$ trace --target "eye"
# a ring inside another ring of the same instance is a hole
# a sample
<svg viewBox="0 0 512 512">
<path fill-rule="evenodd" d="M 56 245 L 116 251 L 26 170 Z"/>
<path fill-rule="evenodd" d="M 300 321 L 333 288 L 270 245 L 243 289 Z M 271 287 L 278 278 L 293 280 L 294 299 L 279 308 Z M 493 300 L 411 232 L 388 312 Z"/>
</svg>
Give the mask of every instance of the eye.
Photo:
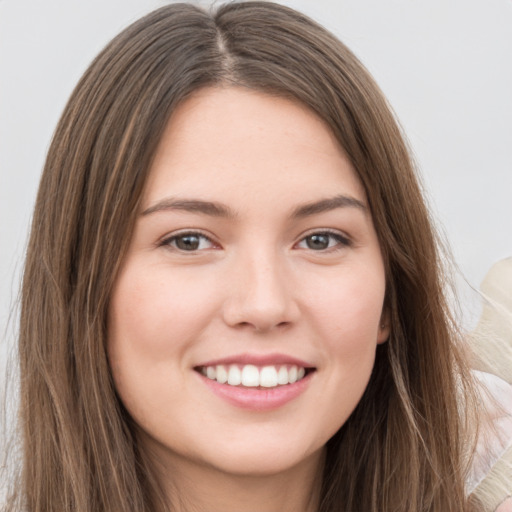
<svg viewBox="0 0 512 512">
<path fill-rule="evenodd" d="M 315 251 L 322 251 L 350 246 L 351 244 L 350 240 L 346 237 L 337 232 L 324 231 L 322 232 L 315 232 L 305 237 L 298 243 L 297 247 L 304 249 L 309 249 Z"/>
<path fill-rule="evenodd" d="M 188 252 L 200 251 L 214 248 L 215 244 L 206 236 L 197 232 L 183 232 L 167 238 L 163 241 L 161 245 L 170 247 L 179 251 Z"/>
</svg>

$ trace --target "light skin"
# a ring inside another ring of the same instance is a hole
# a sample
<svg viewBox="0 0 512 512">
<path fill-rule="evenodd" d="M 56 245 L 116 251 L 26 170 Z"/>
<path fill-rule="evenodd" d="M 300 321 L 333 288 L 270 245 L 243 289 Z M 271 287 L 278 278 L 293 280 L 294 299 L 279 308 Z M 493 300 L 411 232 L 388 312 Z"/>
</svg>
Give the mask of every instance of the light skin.
<svg viewBox="0 0 512 512">
<path fill-rule="evenodd" d="M 155 155 L 133 236 L 112 296 L 109 313 L 109 357 L 118 394 L 140 430 L 141 442 L 154 461 L 163 485 L 178 509 L 235 512 L 315 511 L 326 442 L 342 426 L 357 405 L 371 376 L 377 344 L 385 342 L 390 331 L 383 311 L 385 276 L 381 253 L 364 191 L 352 166 L 326 125 L 312 112 L 298 103 L 240 88 L 228 87 L 201 90 L 181 104 L 172 116 Z M 207 379 L 197 370 L 207 362 L 225 358 L 264 357 L 271 360 L 274 354 L 301 359 L 310 368 L 303 391 L 279 406 L 260 409 L 236 405 L 210 390 Z"/>
<path fill-rule="evenodd" d="M 496 512 L 512 512 L 512 497 L 507 499 L 496 509 Z"/>
</svg>

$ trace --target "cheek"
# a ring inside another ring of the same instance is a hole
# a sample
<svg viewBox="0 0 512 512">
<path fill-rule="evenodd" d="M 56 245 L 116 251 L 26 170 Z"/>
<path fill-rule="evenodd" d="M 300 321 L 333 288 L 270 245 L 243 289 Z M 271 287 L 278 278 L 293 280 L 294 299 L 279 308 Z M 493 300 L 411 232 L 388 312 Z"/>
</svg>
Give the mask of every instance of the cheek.
<svg viewBox="0 0 512 512">
<path fill-rule="evenodd" d="M 151 425 L 155 417 L 159 417 L 165 424 L 172 410 L 182 407 L 180 401 L 183 394 L 184 375 L 187 369 L 185 356 L 189 348 L 199 337 L 202 327 L 201 319 L 208 317 L 207 304 L 200 300 L 199 290 L 175 273 L 171 275 L 162 268 L 137 265 L 130 261 L 119 277 L 111 298 L 108 319 L 108 357 L 117 392 L 125 406 L 135 420 L 143 429 Z M 175 392 L 167 397 L 167 408 L 163 410 L 160 402 L 165 385 L 170 386 Z"/>
<path fill-rule="evenodd" d="M 322 391 L 316 399 L 323 402 L 328 414 L 329 433 L 332 434 L 342 426 L 359 402 L 369 381 L 374 364 L 385 289 L 384 274 L 356 272 L 355 270 L 340 277 L 338 281 L 331 280 L 312 297 L 311 306 L 319 335 L 318 348 L 324 354 L 326 382 Z"/>
<path fill-rule="evenodd" d="M 173 389 L 180 390 L 183 384 L 183 377 L 186 372 L 186 355 L 189 348 L 200 336 L 203 325 L 202 321 L 209 316 L 208 304 L 200 300 L 199 289 L 176 277 L 176 273 L 172 276 L 162 268 L 132 265 L 127 265 L 118 279 L 110 301 L 108 324 L 108 354 L 110 366 L 117 391 L 125 406 L 140 425 L 144 425 L 147 412 L 161 410 L 158 400 L 162 393 L 162 383 L 172 383 Z M 181 395 L 177 391 L 172 400 L 178 400 Z"/>
<path fill-rule="evenodd" d="M 127 265 L 127 268 L 120 277 L 112 297 L 109 313 L 109 344 L 121 350 L 127 350 L 129 346 L 134 352 L 139 352 L 144 359 L 161 359 L 163 355 L 177 352 L 195 338 L 211 316 L 214 306 L 214 297 L 207 293 L 208 287 L 198 280 L 188 279 L 186 275 L 163 268 L 140 268 L 136 265 Z"/>
<path fill-rule="evenodd" d="M 318 326 L 324 331 L 323 339 L 331 352 L 346 356 L 355 355 L 364 351 L 366 345 L 375 348 L 377 341 L 382 312 L 385 290 L 385 281 L 382 273 L 378 272 L 368 273 L 349 269 L 345 275 L 341 275 L 336 279 L 326 280 L 321 288 L 311 297 L 310 308 L 314 313 Z"/>
</svg>

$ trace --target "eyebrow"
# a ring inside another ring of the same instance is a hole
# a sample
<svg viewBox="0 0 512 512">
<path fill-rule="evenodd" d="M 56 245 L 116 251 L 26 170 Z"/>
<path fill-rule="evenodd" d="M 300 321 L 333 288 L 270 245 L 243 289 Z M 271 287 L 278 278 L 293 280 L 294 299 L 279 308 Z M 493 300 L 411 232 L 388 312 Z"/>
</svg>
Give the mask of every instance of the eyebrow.
<svg viewBox="0 0 512 512">
<path fill-rule="evenodd" d="M 237 216 L 235 211 L 223 204 L 216 202 L 193 199 L 185 199 L 165 198 L 151 206 L 142 212 L 142 217 L 156 212 L 177 210 L 195 213 L 201 213 L 206 215 L 215 217 L 234 218 Z M 360 200 L 348 195 L 338 195 L 331 198 L 327 198 L 302 205 L 296 208 L 292 213 L 291 218 L 302 218 L 329 211 L 339 208 L 355 208 L 367 213 L 367 206 Z"/>
<path fill-rule="evenodd" d="M 184 211 L 198 213 L 202 213 L 210 216 L 219 217 L 233 218 L 236 216 L 235 212 L 225 205 L 215 202 L 192 199 L 182 199 L 166 198 L 151 206 L 142 212 L 142 215 L 145 216 L 156 212 L 174 210 Z"/>
<path fill-rule="evenodd" d="M 295 209 L 291 217 L 301 218 L 329 211 L 339 208 L 355 208 L 360 210 L 365 213 L 367 212 L 367 207 L 362 201 L 351 196 L 345 195 L 336 195 L 336 196 L 305 204 Z"/>
</svg>

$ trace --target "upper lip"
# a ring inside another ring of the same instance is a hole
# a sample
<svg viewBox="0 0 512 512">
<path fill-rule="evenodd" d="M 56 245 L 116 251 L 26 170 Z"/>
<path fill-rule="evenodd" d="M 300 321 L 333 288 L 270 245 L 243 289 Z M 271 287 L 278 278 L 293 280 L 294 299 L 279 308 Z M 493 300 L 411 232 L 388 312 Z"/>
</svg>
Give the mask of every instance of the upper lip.
<svg viewBox="0 0 512 512">
<path fill-rule="evenodd" d="M 306 368 L 314 368 L 314 365 L 293 356 L 279 353 L 263 354 L 251 354 L 245 353 L 206 361 L 195 366 L 198 367 L 203 367 L 221 365 L 228 365 L 232 364 L 261 366 L 278 365 L 294 365 Z"/>
</svg>

